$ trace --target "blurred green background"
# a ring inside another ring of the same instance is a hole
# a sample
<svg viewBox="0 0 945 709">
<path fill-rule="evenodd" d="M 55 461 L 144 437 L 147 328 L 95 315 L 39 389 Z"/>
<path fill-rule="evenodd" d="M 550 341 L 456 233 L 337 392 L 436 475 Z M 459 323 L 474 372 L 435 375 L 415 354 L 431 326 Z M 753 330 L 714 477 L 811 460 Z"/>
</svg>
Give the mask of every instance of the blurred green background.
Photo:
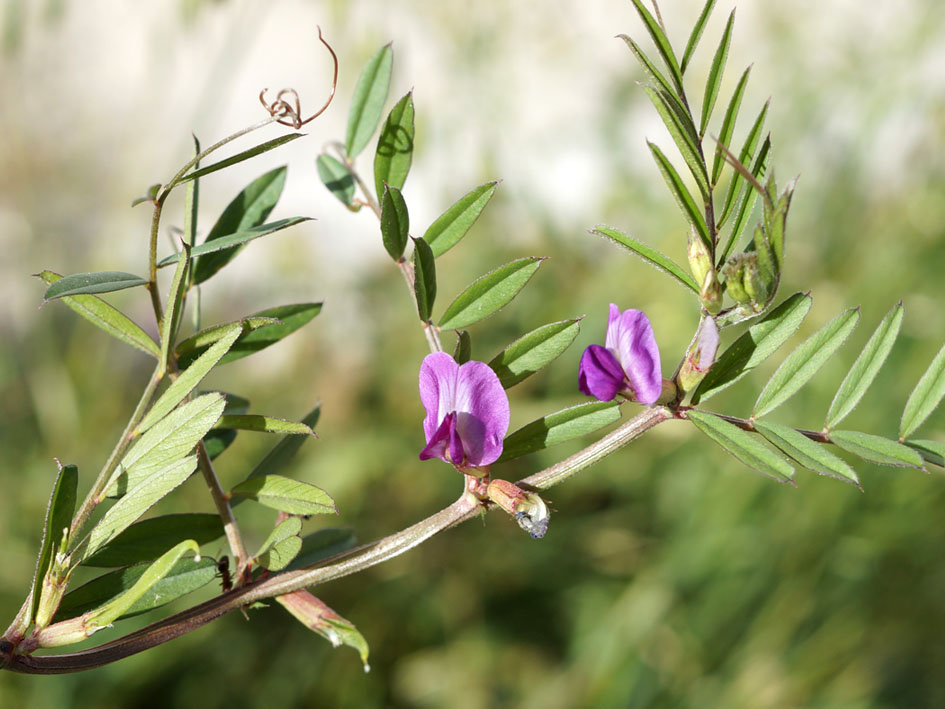
<svg viewBox="0 0 945 709">
<path fill-rule="evenodd" d="M 472 330 L 474 357 L 487 360 L 517 335 L 546 322 L 586 314 L 580 339 L 557 363 L 512 391 L 513 428 L 583 398 L 575 390 L 579 352 L 603 335 L 609 301 L 649 313 L 670 375 L 697 321 L 692 301 L 665 277 L 584 232 L 599 222 L 618 226 L 682 261 L 685 228 L 645 148 L 644 137 L 670 145 L 637 82 L 643 77 L 617 33 L 645 36 L 630 2 L 503 4 L 395 0 L 135 3 L 5 0 L 2 17 L 0 143 L 0 618 L 6 627 L 28 590 L 56 455 L 92 480 L 129 415 L 151 365 L 55 303 L 41 309 L 37 271 L 145 270 L 149 211 L 128 203 L 186 161 L 192 129 L 206 144 L 263 116 L 254 98 L 261 87 L 296 86 L 309 107 L 322 103 L 331 65 L 314 38 L 319 23 L 342 60 L 338 99 L 303 140 L 202 182 L 202 233 L 244 184 L 275 165 L 290 164 L 287 192 L 271 218 L 312 215 L 319 219 L 255 244 L 202 290 L 205 322 L 230 319 L 279 303 L 324 299 L 324 313 L 287 342 L 216 372 L 212 384 L 251 398 L 254 412 L 297 418 L 321 399 L 320 439 L 306 445 L 291 471 L 335 496 L 341 517 L 310 520 L 305 529 L 349 524 L 364 541 L 398 530 L 455 500 L 461 481 L 445 464 L 416 460 L 423 441 L 415 375 L 426 348 L 398 274 L 384 254 L 373 215 L 350 215 L 316 182 L 314 159 L 326 141 L 342 138 L 351 92 L 363 62 L 384 42 L 395 42 L 394 100 L 413 87 L 418 114 L 414 166 L 405 190 L 416 235 L 463 192 L 489 179 L 504 179 L 497 195 L 465 241 L 440 261 L 439 310 L 475 276 L 524 254 L 552 256 L 514 304 Z M 857 464 L 865 491 L 800 471 L 797 489 L 776 485 L 740 465 L 683 423 L 670 423 L 547 495 L 556 511 L 547 538 L 536 543 L 498 513 L 446 533 L 395 561 L 314 592 L 361 629 L 372 649 L 368 675 L 351 649 L 333 649 L 276 607 L 228 617 L 175 642 L 92 673 L 54 677 L 0 676 L 0 706 L 571 707 L 936 707 L 945 705 L 945 481 L 941 474 Z M 742 2 L 720 101 L 726 101 L 743 66 L 755 62 L 740 129 L 770 95 L 775 164 L 781 179 L 801 174 L 789 224 L 788 263 L 781 294 L 812 289 L 815 305 L 796 342 L 849 305 L 862 306 L 862 323 L 838 357 L 774 416 L 784 423 L 818 429 L 837 384 L 878 321 L 900 297 L 907 308 L 903 334 L 873 389 L 848 420 L 848 427 L 894 437 L 903 402 L 945 335 L 945 17 L 934 0 L 820 3 L 800 0 L 789 3 Z M 244 433 L 218 463 L 223 482 L 237 483 L 273 441 Z M 745 415 L 777 358 L 711 403 L 714 410 Z M 673 40 L 681 47 L 701 5 L 693 0 L 665 0 L 661 6 Z M 504 465 L 494 473 L 514 480 L 577 450 L 577 443 Z M 710 23 L 691 72 L 703 77 L 732 2 L 722 2 Z M 244 506 L 250 547 L 262 540 L 274 515 Z M 124 291 L 110 299 L 145 323 L 149 308 L 142 291 Z M 211 509 L 196 479 L 176 493 L 175 508 Z M 936 412 L 921 433 L 945 441 L 945 414 Z M 180 203 L 173 203 L 165 225 L 180 224 Z"/>
</svg>

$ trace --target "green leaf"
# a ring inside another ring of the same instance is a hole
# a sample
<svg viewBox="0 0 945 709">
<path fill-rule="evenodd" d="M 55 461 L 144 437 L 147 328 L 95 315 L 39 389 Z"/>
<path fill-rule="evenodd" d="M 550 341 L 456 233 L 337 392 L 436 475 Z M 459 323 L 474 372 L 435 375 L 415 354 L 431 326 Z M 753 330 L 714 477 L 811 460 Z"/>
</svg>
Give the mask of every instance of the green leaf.
<svg viewBox="0 0 945 709">
<path fill-rule="evenodd" d="M 196 235 L 199 207 L 199 188 L 200 178 L 189 181 L 185 190 L 183 240 L 189 247 L 193 247 L 196 243 Z M 194 143 L 194 157 L 197 158 L 201 151 L 200 143 L 196 135 L 192 134 L 192 138 Z M 195 168 L 199 168 L 199 160 L 194 165 Z"/>
<path fill-rule="evenodd" d="M 139 326 L 118 310 L 101 299 L 92 295 L 61 296 L 60 301 L 78 314 L 110 335 L 156 358 L 160 356 L 160 348 L 150 336 Z M 48 285 L 58 282 L 63 277 L 51 271 L 46 270 L 36 275 Z"/>
<path fill-rule="evenodd" d="M 684 74 L 691 58 L 702 35 L 707 21 L 715 4 L 716 0 L 708 0 L 704 6 L 700 15 L 690 34 L 680 65 L 680 72 Z"/>
<path fill-rule="evenodd" d="M 816 473 L 834 478 L 860 486 L 856 472 L 845 462 L 827 449 L 791 427 L 769 422 L 755 421 L 754 426 L 767 440 L 801 465 Z"/>
<path fill-rule="evenodd" d="M 763 129 L 770 101 L 766 101 L 751 127 L 738 156 L 739 164 L 748 165 L 755 156 L 755 151 Z M 732 210 L 736 203 L 735 199 L 740 193 L 740 187 L 745 183 L 745 176 L 736 169 L 728 186 L 720 215 L 717 220 L 719 226 L 723 225 L 730 215 Z M 716 161 L 718 165 L 718 173 L 721 173 L 724 162 L 724 152 L 723 147 L 731 152 L 731 147 L 721 137 L 716 147 L 716 156 L 713 166 L 713 175 L 716 171 Z M 738 93 L 743 92 L 749 76 L 751 67 L 743 74 L 733 96 L 732 101 L 733 105 L 738 95 L 740 104 L 741 99 Z M 734 129 L 735 116 L 732 120 Z M 732 103 L 728 109 L 732 111 Z M 727 255 L 728 249 L 723 253 Z"/>
<path fill-rule="evenodd" d="M 658 251 L 616 229 L 602 225 L 597 225 L 590 233 L 608 238 L 618 244 L 627 248 L 648 262 L 672 276 L 678 281 L 689 288 L 698 295 L 700 289 L 690 275 L 673 261 Z"/>
<path fill-rule="evenodd" d="M 388 94 L 392 69 L 393 55 L 391 44 L 389 43 L 379 49 L 370 59 L 358 78 L 348 116 L 345 146 L 345 152 L 352 161 L 367 145 L 378 126 Z"/>
<path fill-rule="evenodd" d="M 812 300 L 809 294 L 795 293 L 771 311 L 761 320 L 753 325 L 723 352 L 698 387 L 693 397 L 693 403 L 704 401 L 733 384 L 779 349 L 798 329 L 811 308 Z"/>
<path fill-rule="evenodd" d="M 365 672 L 369 672 L 368 657 L 368 645 L 363 637 L 353 624 L 336 613 L 319 599 L 306 590 L 299 590 L 286 594 L 276 596 L 276 600 L 294 617 L 310 629 L 329 640 L 335 648 L 343 644 L 358 650 Z"/>
<path fill-rule="evenodd" d="M 423 238 L 413 239 L 414 245 L 413 261 L 414 271 L 414 292 L 420 319 L 425 323 L 431 322 L 432 310 L 437 291 L 435 268 L 435 258 L 429 246 Z"/>
<path fill-rule="evenodd" d="M 943 346 L 916 385 L 908 399 L 902 415 L 900 427 L 900 439 L 908 438 L 915 432 L 940 403 L 945 393 L 945 346 Z"/>
<path fill-rule="evenodd" d="M 723 255 L 727 256 L 732 246 L 739 240 L 750 220 L 754 207 L 759 195 L 752 185 L 746 184 L 740 194 L 735 204 L 734 218 L 729 238 L 723 251 Z M 763 174 L 766 169 L 771 145 L 769 136 L 766 137 L 759 149 L 750 173 L 757 179 Z"/>
<path fill-rule="evenodd" d="M 453 355 L 454 360 L 459 364 L 463 364 L 471 359 L 471 340 L 468 331 L 464 330 L 456 331 L 457 340 Z"/>
<path fill-rule="evenodd" d="M 721 175 L 724 164 L 723 155 L 723 147 L 731 151 L 731 141 L 738 114 L 752 67 L 748 67 L 742 75 L 734 91 L 727 108 L 717 142 L 713 160 L 711 179 L 711 185 L 715 188 Z M 745 147 L 750 146 L 749 153 L 740 159 L 747 160 L 753 152 L 758 135 L 750 133 Z M 734 200 L 734 191 L 741 176 L 736 172 L 729 187 L 731 199 Z M 762 118 L 767 111 L 767 102 L 762 112 Z M 726 208 L 730 208 L 727 195 L 725 204 Z M 744 147 L 742 155 L 746 152 Z M 755 143 L 750 143 L 753 139 Z"/>
<path fill-rule="evenodd" d="M 191 252 L 193 257 L 222 253 L 226 258 L 221 257 L 219 265 L 201 267 L 202 259 L 198 260 L 195 268 L 194 283 L 198 284 L 214 274 L 234 257 L 245 244 L 258 238 L 280 231 L 312 219 L 305 217 L 293 217 L 265 224 L 223 236 L 210 242 L 205 242 L 195 247 Z M 157 265 L 160 268 L 176 263 L 179 258 L 179 254 L 173 254 L 160 261 Z"/>
<path fill-rule="evenodd" d="M 903 307 L 901 301 L 884 317 L 844 379 L 833 400 L 826 417 L 825 430 L 833 428 L 852 411 L 869 388 L 886 360 L 898 336 L 903 317 Z"/>
<path fill-rule="evenodd" d="M 176 380 L 172 382 L 153 405 L 139 425 L 137 431 L 142 434 L 164 417 L 190 394 L 230 348 L 242 332 L 242 323 L 232 323 L 225 334 L 179 374 Z"/>
<path fill-rule="evenodd" d="M 85 621 L 85 625 L 90 634 L 95 631 L 111 624 L 119 618 L 129 612 L 136 603 L 163 578 L 169 573 L 186 552 L 193 552 L 198 561 L 200 557 L 199 546 L 192 540 L 185 540 L 164 554 L 154 562 L 147 569 L 130 588 L 98 609 L 88 613 Z"/>
<path fill-rule="evenodd" d="M 734 9 L 730 14 L 721 40 L 714 57 L 706 83 L 702 108 L 699 135 L 704 136 L 716 101 L 729 50 L 735 15 Z"/>
<path fill-rule="evenodd" d="M 858 308 L 852 308 L 843 312 L 802 343 L 786 358 L 766 384 L 757 399 L 752 415 L 753 419 L 762 417 L 782 404 L 808 382 L 846 340 L 858 322 L 859 314 Z"/>
<path fill-rule="evenodd" d="M 275 527 L 256 553 L 254 557 L 262 567 L 271 571 L 280 570 L 284 568 L 294 559 L 301 549 L 303 540 L 298 536 L 301 529 L 302 521 L 299 517 L 289 517 Z"/>
<path fill-rule="evenodd" d="M 160 182 L 149 186 L 144 195 L 133 200 L 130 206 L 133 207 L 145 202 L 155 202 L 162 185 Z"/>
<path fill-rule="evenodd" d="M 615 422 L 620 418 L 620 403 L 593 401 L 570 407 L 543 417 L 532 422 L 517 430 L 505 438 L 503 445 L 503 452 L 497 462 L 502 462 L 523 456 L 590 433 Z"/>
<path fill-rule="evenodd" d="M 186 480 L 196 468 L 197 462 L 196 456 L 191 456 L 175 462 L 154 473 L 143 480 L 110 508 L 90 533 L 89 540 L 82 559 L 89 558 L 133 523 L 157 502 Z"/>
<path fill-rule="evenodd" d="M 201 396 L 175 409 L 145 433 L 124 456 L 112 478 L 103 489 L 110 496 L 121 496 L 153 474 L 187 456 L 197 443 L 214 425 L 224 410 L 226 400 L 218 393 L 209 393 Z"/>
<path fill-rule="evenodd" d="M 175 340 L 185 301 L 185 290 L 191 265 L 191 246 L 184 242 L 181 253 L 183 257 L 178 262 L 169 290 L 166 312 L 161 323 L 161 354 L 160 361 L 169 367 L 171 349 Z"/>
<path fill-rule="evenodd" d="M 393 108 L 387 118 L 379 138 L 374 161 L 374 169 L 376 193 L 378 196 L 383 194 L 385 184 L 399 189 L 403 188 L 411 163 L 414 144 L 414 108 L 411 91 L 403 97 Z"/>
<path fill-rule="evenodd" d="M 661 56 L 668 70 L 679 95 L 684 93 L 682 78 L 682 74 L 669 41 L 659 24 L 644 6 L 641 0 L 632 0 L 637 11 L 643 21 Z"/>
<path fill-rule="evenodd" d="M 202 513 L 182 513 L 161 516 L 141 521 L 131 525 L 93 555 L 85 558 L 81 564 L 93 567 L 113 567 L 126 566 L 154 560 L 168 549 L 186 540 L 191 539 L 199 544 L 205 544 L 213 541 L 225 534 L 219 515 Z"/>
<path fill-rule="evenodd" d="M 61 277 L 53 282 L 44 293 L 44 302 L 67 296 L 112 292 L 147 284 L 147 279 L 126 272 L 108 271 L 105 272 L 82 273 Z"/>
<path fill-rule="evenodd" d="M 792 482 L 794 469 L 788 461 L 772 451 L 750 434 L 740 429 L 733 424 L 707 412 L 691 410 L 686 414 L 696 427 L 742 463 L 759 472 L 780 482 Z"/>
<path fill-rule="evenodd" d="M 30 598 L 31 603 L 29 616 L 25 620 L 25 625 L 29 625 L 35 617 L 39 606 L 44 579 L 57 552 L 65 550 L 60 549 L 65 531 L 70 528 L 75 508 L 77 493 L 78 471 L 75 465 L 60 466 L 46 511 L 42 540 L 36 566 Z"/>
<path fill-rule="evenodd" d="M 447 308 L 442 317 L 439 325 L 441 329 L 461 329 L 487 317 L 505 306 L 518 294 L 542 263 L 545 257 L 527 257 L 510 262 L 482 276 L 461 292 Z"/>
<path fill-rule="evenodd" d="M 908 440 L 903 443 L 917 451 L 925 461 L 941 467 L 945 467 L 945 444 L 937 441 L 923 440 Z"/>
<path fill-rule="evenodd" d="M 286 570 L 293 570 L 313 565 L 325 559 L 345 551 L 354 547 L 357 541 L 354 531 L 350 528 L 325 528 L 303 537 L 301 550 L 288 566 Z"/>
<path fill-rule="evenodd" d="M 239 163 L 274 149 L 304 136 L 302 132 L 282 136 L 265 142 L 231 157 L 205 167 L 193 171 L 187 174 L 171 187 L 182 184 L 194 179 L 199 178 Z"/>
<path fill-rule="evenodd" d="M 218 575 L 214 559 L 205 557 L 198 561 L 194 558 L 182 558 L 115 620 L 121 620 L 162 606 L 210 583 Z M 149 566 L 141 564 L 106 573 L 73 590 L 65 595 L 55 617 L 57 621 L 73 618 L 95 609 L 127 592 L 149 570 Z"/>
<path fill-rule="evenodd" d="M 240 415 L 223 415 L 214 426 L 219 429 L 233 429 L 293 435 L 314 435 L 314 431 L 306 424 L 268 416 L 244 414 Z"/>
<path fill-rule="evenodd" d="M 252 499 L 267 507 L 291 514 L 307 515 L 316 514 L 337 514 L 335 503 L 327 493 L 314 485 L 276 475 L 263 475 L 256 477 L 250 477 L 231 490 L 231 496 Z"/>
<path fill-rule="evenodd" d="M 829 434 L 831 440 L 841 448 L 868 461 L 884 465 L 903 466 L 916 468 L 924 470 L 924 466 L 922 456 L 911 448 L 892 440 L 879 436 L 853 431 L 833 431 Z"/>
<path fill-rule="evenodd" d="M 203 438 L 204 447 L 207 454 L 211 461 L 215 460 L 220 455 L 235 441 L 238 433 L 234 430 L 225 430 L 211 429 Z"/>
<path fill-rule="evenodd" d="M 256 466 L 250 474 L 250 478 L 258 477 L 268 473 L 275 473 L 283 470 L 294 457 L 302 445 L 310 438 L 298 436 L 288 435 L 277 442 Z M 320 402 L 302 419 L 302 423 L 314 429 L 320 415 Z"/>
<path fill-rule="evenodd" d="M 662 90 L 672 97 L 675 105 L 675 109 L 685 112 L 685 108 L 683 107 L 674 87 L 670 83 L 642 50 L 636 42 L 626 34 L 620 34 L 616 36 L 624 41 L 638 60 L 644 70 L 652 85 Z"/>
<path fill-rule="evenodd" d="M 661 92 L 642 84 L 642 89 L 648 96 L 655 107 L 695 180 L 702 196 L 704 202 L 708 200 L 709 191 L 708 178 L 705 165 L 698 142 L 699 138 L 688 114 L 683 111 L 678 113 L 673 110 L 673 103 L 665 92 Z"/>
<path fill-rule="evenodd" d="M 580 318 L 550 323 L 540 327 L 515 340 L 489 362 L 489 366 L 495 371 L 503 388 L 507 389 L 522 381 L 544 367 L 555 359 L 569 347 L 580 331 Z"/>
<path fill-rule="evenodd" d="M 346 166 L 329 154 L 323 152 L 316 160 L 316 166 L 319 177 L 330 192 L 346 206 L 350 208 L 353 206 L 356 187 L 355 181 L 351 173 Z"/>
<path fill-rule="evenodd" d="M 270 308 L 243 319 L 243 331 L 229 350 L 220 361 L 221 365 L 240 359 L 272 345 L 299 329 L 319 314 L 322 308 L 322 303 L 298 303 Z M 178 344 L 177 353 L 179 366 L 186 368 L 208 349 L 208 345 L 218 340 L 221 332 L 228 325 L 219 325 L 202 331 Z"/>
<path fill-rule="evenodd" d="M 401 192 L 398 188 L 385 185 L 381 205 L 381 212 L 380 225 L 384 247 L 395 262 L 400 261 L 407 243 L 409 235 L 409 215 L 406 203 Z"/>
<path fill-rule="evenodd" d="M 493 181 L 481 185 L 469 192 L 452 205 L 428 227 L 423 236 L 424 240 L 429 244 L 434 256 L 439 257 L 459 242 L 475 222 L 486 205 L 491 199 L 499 182 Z"/>
<path fill-rule="evenodd" d="M 648 145 L 666 182 L 685 217 L 694 228 L 711 253 L 713 246 L 704 217 L 676 170 L 657 146 L 647 141 Z"/>
</svg>

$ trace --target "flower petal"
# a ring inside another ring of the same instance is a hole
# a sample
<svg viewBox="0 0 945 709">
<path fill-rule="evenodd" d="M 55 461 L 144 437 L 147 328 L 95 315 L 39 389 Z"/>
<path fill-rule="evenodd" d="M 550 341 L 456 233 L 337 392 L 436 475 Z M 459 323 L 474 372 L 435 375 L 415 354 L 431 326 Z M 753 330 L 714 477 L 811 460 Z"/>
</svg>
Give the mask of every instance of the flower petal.
<svg viewBox="0 0 945 709">
<path fill-rule="evenodd" d="M 442 422 L 419 455 L 420 460 L 427 460 L 433 458 L 440 458 L 445 461 L 449 462 L 446 456 L 447 446 L 449 444 L 451 448 L 455 437 L 456 428 L 455 425 L 455 414 L 450 413 Z"/>
<path fill-rule="evenodd" d="M 430 443 L 448 414 L 455 409 L 456 385 L 459 366 L 451 356 L 442 352 L 426 355 L 421 365 L 419 377 L 419 387 L 421 400 L 426 412 L 423 424 L 427 443 Z"/>
<path fill-rule="evenodd" d="M 599 345 L 590 345 L 583 354 L 579 366 L 579 388 L 584 394 L 595 397 L 602 401 L 612 401 L 618 392 L 625 387 L 625 374 L 623 369 L 612 352 Z"/>
<path fill-rule="evenodd" d="M 608 349 L 616 352 L 617 358 L 626 374 L 637 401 L 649 405 L 656 402 L 662 392 L 662 377 L 659 352 L 650 322 L 641 310 L 629 309 L 620 314 L 616 305 L 611 304 L 608 328 L 605 342 Z"/>
<path fill-rule="evenodd" d="M 495 372 L 485 362 L 469 361 L 459 367 L 456 383 L 456 396 L 454 404 L 457 415 L 456 426 L 466 455 L 465 464 L 472 466 L 489 465 L 501 455 L 504 437 L 508 430 L 510 419 L 510 412 L 508 398 Z"/>
</svg>

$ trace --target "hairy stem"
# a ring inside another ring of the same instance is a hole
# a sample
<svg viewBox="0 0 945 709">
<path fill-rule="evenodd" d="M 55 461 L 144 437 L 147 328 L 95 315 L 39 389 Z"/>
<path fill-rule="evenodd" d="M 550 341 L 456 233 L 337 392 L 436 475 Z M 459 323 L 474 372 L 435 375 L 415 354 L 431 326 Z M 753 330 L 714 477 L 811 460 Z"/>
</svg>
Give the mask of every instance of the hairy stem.
<svg viewBox="0 0 945 709">
<path fill-rule="evenodd" d="M 203 441 L 201 439 L 196 448 L 199 468 L 203 476 L 223 525 L 225 535 L 235 562 L 237 584 L 244 578 L 244 574 L 249 560 L 237 523 L 228 499 L 222 489 Z"/>
</svg>

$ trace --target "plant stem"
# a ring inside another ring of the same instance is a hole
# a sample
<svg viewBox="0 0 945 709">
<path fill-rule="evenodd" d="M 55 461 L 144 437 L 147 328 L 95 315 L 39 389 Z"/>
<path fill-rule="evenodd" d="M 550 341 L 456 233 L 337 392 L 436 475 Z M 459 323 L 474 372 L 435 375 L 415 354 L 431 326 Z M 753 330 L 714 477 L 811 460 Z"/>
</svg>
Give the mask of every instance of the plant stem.
<svg viewBox="0 0 945 709">
<path fill-rule="evenodd" d="M 202 439 L 198 444 L 196 449 L 199 467 L 209 490 L 215 506 L 222 521 L 225 534 L 236 565 L 236 573 L 237 585 L 243 578 L 248 562 L 248 556 L 234 514 L 227 498 L 222 489 Z"/>
</svg>

